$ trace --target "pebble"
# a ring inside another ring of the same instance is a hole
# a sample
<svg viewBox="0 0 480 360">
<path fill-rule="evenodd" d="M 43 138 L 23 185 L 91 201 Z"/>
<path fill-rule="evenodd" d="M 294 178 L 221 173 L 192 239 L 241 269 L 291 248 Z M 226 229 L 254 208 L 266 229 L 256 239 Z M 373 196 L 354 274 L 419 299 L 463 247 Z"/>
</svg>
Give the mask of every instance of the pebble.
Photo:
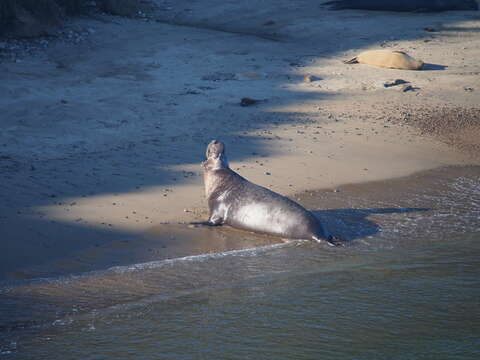
<svg viewBox="0 0 480 360">
<path fill-rule="evenodd" d="M 416 90 L 416 88 L 410 85 L 403 85 L 401 88 L 402 93 L 403 92 L 414 91 Z"/>
<path fill-rule="evenodd" d="M 394 79 L 396 80 L 391 80 L 384 83 L 384 87 L 390 87 L 402 84 L 406 84 L 409 82 L 402 79 Z"/>
<path fill-rule="evenodd" d="M 258 103 L 260 101 L 251 98 L 245 97 L 241 99 L 240 104 L 240 105 L 244 107 L 253 105 Z"/>
</svg>

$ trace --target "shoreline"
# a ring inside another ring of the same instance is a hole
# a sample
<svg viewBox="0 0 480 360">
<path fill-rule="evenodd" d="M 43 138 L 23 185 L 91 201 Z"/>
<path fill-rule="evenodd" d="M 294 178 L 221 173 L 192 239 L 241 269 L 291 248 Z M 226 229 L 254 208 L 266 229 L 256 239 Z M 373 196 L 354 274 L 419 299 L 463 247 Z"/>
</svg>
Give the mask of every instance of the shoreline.
<svg viewBox="0 0 480 360">
<path fill-rule="evenodd" d="M 150 227 L 142 234 L 122 240 L 108 242 L 102 245 L 86 248 L 36 266 L 11 271 L 6 278 L 0 280 L 1 286 L 20 284 L 31 281 L 95 275 L 118 268 L 141 268 L 145 266 L 192 257 L 215 256 L 238 251 L 245 251 L 287 245 L 290 241 L 286 239 L 234 229 L 228 226 L 214 227 L 191 225 L 188 219 L 178 222 L 167 222 Z M 420 194 L 430 193 L 435 196 L 449 196 L 440 190 L 455 179 L 469 179 L 473 181 L 480 181 L 480 165 L 452 165 L 429 170 L 422 170 L 411 175 L 373 181 L 340 185 L 334 189 L 309 189 L 294 194 L 289 197 L 316 214 L 334 235 L 345 239 L 349 247 L 356 247 L 368 239 L 374 239 L 381 227 L 377 223 L 383 214 L 430 212 L 437 209 L 427 202 L 424 208 L 409 208 L 410 195 L 404 200 L 404 191 Z M 383 208 L 373 209 L 368 208 L 368 203 L 382 203 Z M 321 243 L 315 246 L 330 248 L 325 244 Z"/>
</svg>

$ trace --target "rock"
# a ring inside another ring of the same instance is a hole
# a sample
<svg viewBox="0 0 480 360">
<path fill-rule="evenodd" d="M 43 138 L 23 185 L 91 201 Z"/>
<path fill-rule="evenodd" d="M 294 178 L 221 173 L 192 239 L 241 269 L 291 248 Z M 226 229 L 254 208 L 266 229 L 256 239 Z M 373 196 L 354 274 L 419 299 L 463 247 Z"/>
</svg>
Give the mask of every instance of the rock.
<svg viewBox="0 0 480 360">
<path fill-rule="evenodd" d="M 414 87 L 411 85 L 404 85 L 401 87 L 401 91 L 403 92 L 414 91 L 415 91 L 419 88 Z"/>
<path fill-rule="evenodd" d="M 251 98 L 245 97 L 241 99 L 240 105 L 244 107 L 253 105 L 257 104 L 260 100 L 256 100 Z"/>
<path fill-rule="evenodd" d="M 303 79 L 303 82 L 308 83 L 309 83 L 316 81 L 321 79 L 313 75 L 305 75 Z"/>
<path fill-rule="evenodd" d="M 390 87 L 402 84 L 406 84 L 409 82 L 402 79 L 394 79 L 396 80 L 391 80 L 384 83 L 384 87 Z"/>
</svg>

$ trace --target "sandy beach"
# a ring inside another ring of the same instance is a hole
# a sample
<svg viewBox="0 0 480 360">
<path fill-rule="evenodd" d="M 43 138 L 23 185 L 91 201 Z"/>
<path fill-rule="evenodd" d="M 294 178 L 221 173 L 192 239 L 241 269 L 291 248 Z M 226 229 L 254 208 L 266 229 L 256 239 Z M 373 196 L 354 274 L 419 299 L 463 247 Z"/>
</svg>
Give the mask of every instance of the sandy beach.
<svg viewBox="0 0 480 360">
<path fill-rule="evenodd" d="M 158 9 L 145 18 L 130 19 L 105 15 L 68 21 L 62 33 L 85 34 L 78 42 L 61 37 L 32 42 L 32 50 L 15 56 L 0 49 L 0 114 L 2 129 L 0 136 L 0 280 L 16 280 L 34 277 L 38 268 L 53 263 L 60 269 L 65 258 L 70 271 L 84 271 L 75 253 L 94 253 L 99 247 L 122 246 L 126 240 L 145 239 L 159 224 L 197 221 L 207 218 L 200 164 L 208 141 L 218 138 L 225 142 L 232 169 L 252 181 L 298 200 L 310 208 L 321 209 L 323 204 L 310 204 L 301 194 L 308 190 L 324 189 L 331 192 L 343 185 L 397 178 L 440 167 L 479 164 L 480 108 L 480 36 L 480 13 L 459 11 L 431 14 L 328 10 L 311 1 L 266 1 L 259 4 L 210 0 L 202 3 L 157 1 Z M 341 62 L 365 50 L 382 48 L 405 51 L 427 63 L 422 71 L 393 70 Z M 210 250 L 238 247 L 219 229 Z M 172 241 L 166 251 L 177 257 L 176 245 L 185 257 L 190 247 Z M 384 87 L 385 82 L 401 78 L 411 86 L 410 91 L 401 86 Z M 195 252 L 208 248 L 209 229 L 200 229 L 202 244 Z M 246 108 L 239 103 L 244 96 L 262 101 Z M 276 240 L 260 238 L 239 247 L 268 244 Z M 184 227 L 189 237 L 198 230 Z M 141 261 L 141 253 L 132 260 Z M 327 207 L 335 208 L 334 200 Z"/>
</svg>

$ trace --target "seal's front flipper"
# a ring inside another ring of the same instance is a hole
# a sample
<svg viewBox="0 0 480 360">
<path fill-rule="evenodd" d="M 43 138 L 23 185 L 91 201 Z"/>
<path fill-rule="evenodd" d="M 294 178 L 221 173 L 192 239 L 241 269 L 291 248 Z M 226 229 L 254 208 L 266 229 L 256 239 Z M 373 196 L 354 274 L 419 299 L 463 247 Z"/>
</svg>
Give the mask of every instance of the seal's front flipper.
<svg viewBox="0 0 480 360">
<path fill-rule="evenodd" d="M 189 227 L 193 227 L 206 226 L 211 226 L 211 225 L 208 221 L 204 221 L 202 222 L 194 222 L 188 223 Z"/>
<path fill-rule="evenodd" d="M 354 64 L 358 63 L 357 57 L 355 57 L 353 58 L 348 60 L 344 60 L 343 63 L 348 64 Z"/>
<path fill-rule="evenodd" d="M 211 217 L 208 221 L 196 222 L 192 222 L 188 224 L 192 226 L 192 227 L 203 226 L 218 226 L 223 224 L 223 219 L 218 217 Z"/>
<path fill-rule="evenodd" d="M 217 215 L 218 214 L 212 214 L 212 215 L 208 221 L 208 225 L 213 226 L 218 226 L 223 224 L 223 219 L 222 217 Z"/>
</svg>

